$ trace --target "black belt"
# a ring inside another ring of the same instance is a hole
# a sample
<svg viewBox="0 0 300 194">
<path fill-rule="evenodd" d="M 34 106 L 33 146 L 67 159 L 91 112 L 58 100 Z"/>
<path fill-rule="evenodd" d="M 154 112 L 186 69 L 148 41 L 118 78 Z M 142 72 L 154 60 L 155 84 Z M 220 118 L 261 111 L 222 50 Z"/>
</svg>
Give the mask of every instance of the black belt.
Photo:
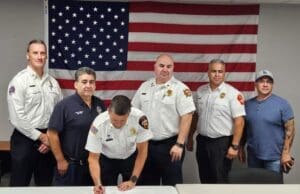
<svg viewBox="0 0 300 194">
<path fill-rule="evenodd" d="M 43 133 L 47 133 L 46 132 L 48 128 L 36 128 L 37 130 Z"/>
<path fill-rule="evenodd" d="M 176 135 L 165 139 L 159 140 L 150 140 L 149 143 L 155 145 L 162 144 L 171 143 L 177 140 L 178 136 L 179 135 Z"/>
<path fill-rule="evenodd" d="M 70 163 L 68 164 L 80 165 L 81 166 L 89 164 L 88 163 L 87 159 L 77 159 L 70 157 L 66 157 L 66 160 Z"/>
</svg>

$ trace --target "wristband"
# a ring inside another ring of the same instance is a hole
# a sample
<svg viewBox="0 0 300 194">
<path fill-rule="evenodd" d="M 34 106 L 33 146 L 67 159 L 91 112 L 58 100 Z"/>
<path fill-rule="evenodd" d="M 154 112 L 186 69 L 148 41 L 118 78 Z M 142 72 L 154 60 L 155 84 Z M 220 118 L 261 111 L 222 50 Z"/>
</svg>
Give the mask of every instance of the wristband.
<svg viewBox="0 0 300 194">
<path fill-rule="evenodd" d="M 181 148 L 184 148 L 184 144 L 177 142 L 176 141 L 175 145 Z"/>
</svg>

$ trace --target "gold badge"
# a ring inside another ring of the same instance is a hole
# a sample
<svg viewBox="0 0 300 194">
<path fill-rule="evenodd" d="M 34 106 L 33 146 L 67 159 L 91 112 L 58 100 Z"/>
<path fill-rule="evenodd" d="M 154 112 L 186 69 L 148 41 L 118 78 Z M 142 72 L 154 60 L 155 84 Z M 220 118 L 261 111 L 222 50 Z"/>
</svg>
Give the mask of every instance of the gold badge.
<svg viewBox="0 0 300 194">
<path fill-rule="evenodd" d="M 223 92 L 220 94 L 220 98 L 223 99 L 224 98 L 226 94 Z"/>
<path fill-rule="evenodd" d="M 191 90 L 187 88 L 183 91 L 183 92 L 186 97 L 190 97 L 192 94 Z"/>
<path fill-rule="evenodd" d="M 134 127 L 130 129 L 130 131 L 131 135 L 135 135 L 137 132 L 137 131 Z"/>
<path fill-rule="evenodd" d="M 173 92 L 171 89 L 168 89 L 166 93 L 166 96 L 172 96 Z"/>
</svg>

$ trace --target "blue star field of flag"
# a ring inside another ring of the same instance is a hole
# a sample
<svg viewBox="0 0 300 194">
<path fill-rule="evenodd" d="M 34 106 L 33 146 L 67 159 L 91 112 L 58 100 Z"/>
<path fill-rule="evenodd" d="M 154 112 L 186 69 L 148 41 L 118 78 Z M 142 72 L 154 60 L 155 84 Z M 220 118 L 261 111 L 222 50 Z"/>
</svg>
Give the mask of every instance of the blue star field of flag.
<svg viewBox="0 0 300 194">
<path fill-rule="evenodd" d="M 83 66 L 88 66 L 99 71 L 126 70 L 128 37 L 128 27 L 129 13 L 128 3 L 119 3 L 98 2 L 82 1 L 79 3 L 75 1 L 67 1 L 49 0 L 49 7 L 49 68 L 75 70 Z"/>
</svg>

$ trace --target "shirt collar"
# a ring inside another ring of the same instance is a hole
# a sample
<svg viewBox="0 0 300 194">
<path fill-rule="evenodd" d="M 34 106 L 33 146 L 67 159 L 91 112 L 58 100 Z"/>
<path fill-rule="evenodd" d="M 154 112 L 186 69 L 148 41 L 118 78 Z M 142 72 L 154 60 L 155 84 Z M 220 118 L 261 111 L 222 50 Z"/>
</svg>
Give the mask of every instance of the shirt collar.
<svg viewBox="0 0 300 194">
<path fill-rule="evenodd" d="M 214 90 L 219 92 L 223 90 L 225 86 L 225 82 L 223 82 Z M 208 83 L 208 88 L 210 92 L 213 92 L 211 89 L 210 85 Z"/>
<path fill-rule="evenodd" d="M 32 69 L 33 68 L 29 66 L 31 65 L 27 65 L 27 68 L 26 68 L 28 72 L 29 72 L 31 76 L 35 78 L 39 78 L 39 77 L 36 72 Z M 43 75 L 41 79 L 42 80 L 46 79 L 48 76 L 48 72 L 47 74 L 44 70 Z"/>
</svg>

